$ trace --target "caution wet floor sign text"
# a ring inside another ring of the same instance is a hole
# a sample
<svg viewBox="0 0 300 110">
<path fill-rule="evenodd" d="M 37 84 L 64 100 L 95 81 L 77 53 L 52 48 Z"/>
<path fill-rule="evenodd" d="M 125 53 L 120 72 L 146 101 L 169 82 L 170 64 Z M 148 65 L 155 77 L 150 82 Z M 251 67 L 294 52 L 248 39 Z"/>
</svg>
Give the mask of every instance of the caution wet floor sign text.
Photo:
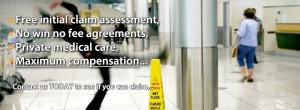
<svg viewBox="0 0 300 110">
<path fill-rule="evenodd" d="M 150 84 L 149 101 L 148 110 L 165 110 L 164 98 L 162 82 L 161 68 L 160 64 L 160 60 L 158 59 L 155 59 L 151 60 L 151 69 L 150 80 Z"/>
</svg>

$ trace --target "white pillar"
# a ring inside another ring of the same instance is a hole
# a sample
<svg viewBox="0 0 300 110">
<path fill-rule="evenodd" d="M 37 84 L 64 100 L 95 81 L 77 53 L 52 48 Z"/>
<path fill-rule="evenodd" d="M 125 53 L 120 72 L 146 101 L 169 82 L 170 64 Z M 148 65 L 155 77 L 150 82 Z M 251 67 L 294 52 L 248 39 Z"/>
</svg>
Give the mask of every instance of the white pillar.
<svg viewBox="0 0 300 110">
<path fill-rule="evenodd" d="M 224 47 L 228 47 L 232 46 L 230 44 L 230 3 L 229 1 L 225 1 L 223 4 L 223 43 Z"/>
<path fill-rule="evenodd" d="M 134 17 L 134 4 L 133 0 L 125 0 L 126 13 L 126 17 Z M 127 25 L 128 31 L 133 31 L 133 29 L 134 25 L 130 24 Z"/>
<path fill-rule="evenodd" d="M 174 0 L 177 2 L 178 14 L 178 23 L 177 27 L 178 35 L 176 38 L 178 45 L 176 45 L 176 67 L 177 71 L 180 73 L 179 76 L 182 82 L 179 86 L 182 90 L 178 97 L 181 97 L 182 105 L 180 109 L 185 110 L 213 110 L 217 108 L 218 94 L 218 66 L 217 33 L 217 0 Z"/>
<path fill-rule="evenodd" d="M 125 0 L 125 5 L 126 13 L 126 17 L 135 17 L 134 12 L 134 1 L 132 0 Z M 135 31 L 135 25 L 131 24 L 127 24 L 127 27 L 128 31 Z M 135 38 L 128 38 L 129 42 L 130 43 L 134 43 L 133 39 Z M 126 40 L 125 38 L 124 40 Z"/>
<path fill-rule="evenodd" d="M 148 4 L 148 0 L 136 0 L 136 17 L 149 17 Z M 135 51 L 143 51 L 144 49 L 148 49 L 149 47 L 149 38 L 145 39 L 147 38 L 142 39 L 138 38 L 136 39 L 135 40 Z M 143 31 L 148 33 L 148 28 L 149 28 L 148 24 L 138 24 L 136 27 L 137 30 Z"/>
<path fill-rule="evenodd" d="M 158 18 L 160 22 L 159 29 L 159 33 L 170 33 L 171 30 L 170 27 L 171 18 L 170 20 L 171 13 L 169 12 L 171 12 L 170 7 L 170 0 L 160 0 L 158 1 L 159 13 L 159 18 Z"/>
<path fill-rule="evenodd" d="M 158 20 L 160 21 L 159 28 L 159 36 L 160 44 L 160 48 L 164 48 L 165 45 L 168 50 L 169 55 L 173 55 L 169 53 L 171 53 L 171 46 L 172 42 L 171 37 L 171 7 L 170 0 L 160 0 L 158 1 L 159 13 L 158 11 L 159 16 Z M 168 60 L 169 63 L 173 62 L 170 60 L 175 60 L 171 58 L 173 57 L 171 56 Z"/>
</svg>

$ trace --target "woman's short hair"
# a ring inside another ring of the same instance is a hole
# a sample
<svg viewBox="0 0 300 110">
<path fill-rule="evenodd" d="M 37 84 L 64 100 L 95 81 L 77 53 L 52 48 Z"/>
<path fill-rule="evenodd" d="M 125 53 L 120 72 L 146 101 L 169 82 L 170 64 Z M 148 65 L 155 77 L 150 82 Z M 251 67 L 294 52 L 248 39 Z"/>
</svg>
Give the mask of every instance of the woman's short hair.
<svg viewBox="0 0 300 110">
<path fill-rule="evenodd" d="M 246 18 L 253 19 L 255 14 L 255 11 L 252 9 L 250 8 L 246 8 L 248 9 L 244 10 L 244 16 L 246 16 Z"/>
</svg>

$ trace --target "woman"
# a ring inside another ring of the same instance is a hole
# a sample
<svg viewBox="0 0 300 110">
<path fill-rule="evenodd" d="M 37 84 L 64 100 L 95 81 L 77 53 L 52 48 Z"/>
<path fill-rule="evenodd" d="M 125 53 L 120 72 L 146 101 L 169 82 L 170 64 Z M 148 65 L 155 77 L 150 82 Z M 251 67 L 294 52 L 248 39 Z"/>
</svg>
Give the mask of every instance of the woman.
<svg viewBox="0 0 300 110">
<path fill-rule="evenodd" d="M 81 31 L 85 34 L 82 35 L 85 37 L 75 37 L 69 36 L 63 37 L 63 39 L 71 44 L 74 43 L 78 43 L 78 45 L 88 45 L 91 43 L 93 48 L 94 47 L 98 44 L 95 41 L 90 38 L 86 37 L 87 31 L 82 28 L 81 28 L 80 24 L 72 24 L 69 22 L 66 24 L 52 24 L 53 30 L 54 31 L 63 31 L 67 33 L 69 29 L 71 29 L 78 32 Z M 87 110 L 99 110 L 101 106 L 103 100 L 108 90 L 102 87 L 110 84 L 110 75 L 109 67 L 99 67 L 100 73 L 102 77 L 103 81 L 102 85 L 100 87 L 95 96 L 86 109 Z M 93 51 L 80 51 L 80 53 L 84 58 L 91 59 L 103 59 L 120 58 L 120 55 L 119 57 L 117 56 L 105 55 L 102 53 L 95 50 L 91 50 Z M 50 4 L 49 8 L 52 9 L 58 7 L 56 6 L 61 6 L 65 8 L 71 12 L 73 16 L 79 16 L 78 10 L 76 6 L 72 4 L 59 0 L 60 1 L 55 1 Z M 166 48 L 164 48 L 164 51 L 158 55 L 159 59 L 163 59 L 162 62 L 167 58 L 166 53 Z M 67 14 L 59 13 L 55 14 L 60 18 L 58 19 L 64 19 L 68 21 L 71 19 L 66 19 L 66 15 L 68 16 Z M 44 17 L 49 17 L 51 16 L 47 12 L 40 9 L 40 14 Z M 100 65 L 103 66 L 107 66 L 105 65 Z M 127 58 L 129 58 L 128 55 Z M 109 66 L 111 65 L 106 65 Z"/>
<path fill-rule="evenodd" d="M 255 14 L 255 12 L 253 9 L 249 8 L 244 11 L 244 15 L 245 19 L 242 22 L 237 32 L 238 38 L 238 52 L 237 59 L 243 76 L 242 81 L 248 80 L 246 81 L 248 82 L 253 82 L 253 77 L 254 61 L 254 57 L 257 45 L 257 40 L 258 26 L 257 22 L 253 19 Z M 246 58 L 247 67 L 249 75 L 247 77 L 247 71 L 244 62 L 244 58 Z"/>
<path fill-rule="evenodd" d="M 119 31 L 121 31 L 125 33 L 127 30 L 127 26 L 126 28 L 125 24 L 121 24 L 123 23 L 119 24 Z M 129 44 L 128 37 L 123 37 L 119 38 L 122 40 L 120 41 L 121 43 L 125 40 L 123 39 L 125 38 L 127 44 Z"/>
<path fill-rule="evenodd" d="M 74 43 L 78 43 L 78 45 L 88 45 L 91 43 L 94 48 L 97 44 L 95 41 L 90 38 L 86 37 L 87 31 L 80 26 L 80 24 L 72 24 L 70 23 L 70 17 L 68 17 L 69 19 L 65 19 L 67 18 L 65 17 L 70 15 L 62 13 L 57 13 L 59 14 L 55 14 L 60 18 L 58 19 L 64 19 L 69 22 L 68 23 L 62 24 L 52 24 L 53 31 L 59 31 L 57 32 L 63 31 L 67 33 L 68 33 L 68 30 L 71 29 L 78 32 L 81 31 L 84 33 L 84 37 L 75 37 L 69 36 L 63 37 L 63 39 L 71 44 Z M 103 81 L 103 82 L 99 89 L 94 98 L 90 103 L 86 109 L 87 110 L 99 110 L 101 106 L 103 100 L 108 90 L 102 88 L 103 86 L 108 85 L 110 84 L 109 67 L 101 67 L 99 68 Z M 51 3 L 49 7 L 51 9 L 53 9 L 59 6 L 61 6 L 65 8 L 71 12 L 73 16 L 79 16 L 78 10 L 76 6 L 72 4 L 60 0 L 56 0 Z M 112 56 L 104 55 L 101 53 L 94 50 L 90 51 L 80 51 L 80 54 L 85 58 L 89 59 L 106 58 L 113 58 Z M 50 14 L 49 14 L 42 10 L 39 10 L 42 16 L 45 17 L 50 17 Z"/>
<path fill-rule="evenodd" d="M 117 45 L 119 42 L 120 37 L 119 39 L 120 36 L 116 36 L 116 34 L 113 38 L 114 41 Z M 113 31 L 117 32 L 115 31 L 120 31 L 119 25 L 113 25 L 115 26 L 115 30 Z"/>
<path fill-rule="evenodd" d="M 124 24 L 120 23 L 121 24 L 115 25 L 115 30 L 113 31 L 120 31 L 125 33 L 127 30 L 126 26 Z M 124 42 L 124 37 L 120 36 L 115 36 L 114 38 L 114 42 L 117 44 L 122 44 L 123 40 Z M 129 44 L 128 39 L 129 38 L 125 37 L 127 44 Z"/>
</svg>

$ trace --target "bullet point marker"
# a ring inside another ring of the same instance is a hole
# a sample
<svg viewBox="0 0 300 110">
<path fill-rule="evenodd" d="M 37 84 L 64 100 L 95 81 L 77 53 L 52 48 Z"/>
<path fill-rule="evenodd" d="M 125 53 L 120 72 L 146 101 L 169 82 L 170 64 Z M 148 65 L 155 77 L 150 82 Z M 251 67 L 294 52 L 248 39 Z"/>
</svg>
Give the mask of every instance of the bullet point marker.
<svg viewBox="0 0 300 110">
<path fill-rule="evenodd" d="M 10 50 L 14 48 L 14 46 L 13 45 L 9 45 L 8 48 Z"/>
<path fill-rule="evenodd" d="M 9 18 L 8 21 L 9 23 L 10 21 L 10 23 L 14 21 L 14 19 L 13 18 Z"/>
<path fill-rule="evenodd" d="M 11 36 L 15 33 L 11 32 L 8 32 L 10 33 L 7 35 Z"/>
<path fill-rule="evenodd" d="M 11 58 L 7 61 L 10 63 L 13 63 L 14 60 Z"/>
</svg>

